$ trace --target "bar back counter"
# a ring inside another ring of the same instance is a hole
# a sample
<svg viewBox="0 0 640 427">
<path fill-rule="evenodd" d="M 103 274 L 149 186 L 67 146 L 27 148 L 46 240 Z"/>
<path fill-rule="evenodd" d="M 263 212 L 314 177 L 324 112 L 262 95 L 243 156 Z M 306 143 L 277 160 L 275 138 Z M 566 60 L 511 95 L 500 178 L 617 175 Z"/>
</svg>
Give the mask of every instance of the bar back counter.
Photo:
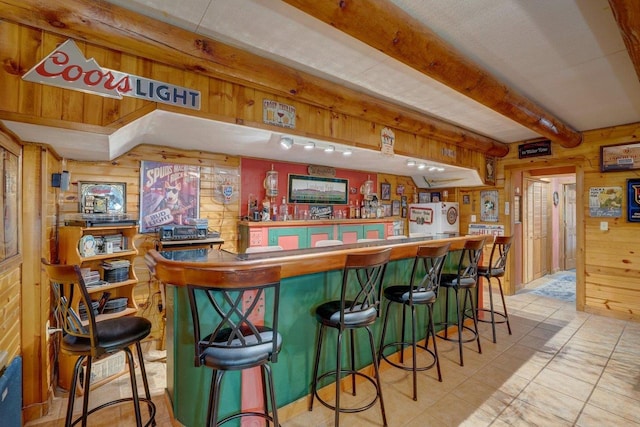
<svg viewBox="0 0 640 427">
<path fill-rule="evenodd" d="M 211 376 L 209 372 L 194 366 L 193 330 L 189 303 L 183 271 L 186 266 L 239 270 L 259 266 L 280 265 L 281 269 L 279 331 L 284 339 L 278 362 L 272 365 L 278 407 L 283 407 L 309 395 L 318 325 L 313 314 L 317 305 L 338 295 L 347 253 L 368 252 L 373 248 L 388 247 L 392 249 L 383 284 L 408 283 L 414 258 L 418 247 L 449 242 L 451 246 L 444 270 L 453 271 L 457 262 L 456 252 L 470 239 L 477 240 L 479 236 L 435 235 L 437 236 L 368 242 L 326 247 L 246 254 L 235 254 L 222 250 L 209 248 L 162 251 L 150 250 L 145 259 L 151 271 L 166 288 L 166 301 L 167 393 L 172 402 L 174 417 L 186 426 L 197 426 L 205 424 Z M 220 416 L 254 405 L 258 407 L 262 404 L 261 387 L 249 377 L 240 378 L 240 373 L 230 372 L 225 379 Z M 356 354 L 356 363 L 362 368 L 372 363 L 371 355 L 363 351 Z M 443 298 L 439 298 L 434 309 L 434 317 L 437 323 L 444 313 Z M 390 325 L 388 334 L 399 334 L 400 316 Z M 328 346 L 322 357 L 335 357 L 335 350 Z M 373 329 L 377 340 L 381 332 L 381 321 Z M 242 392 L 242 402 L 237 398 Z"/>
</svg>

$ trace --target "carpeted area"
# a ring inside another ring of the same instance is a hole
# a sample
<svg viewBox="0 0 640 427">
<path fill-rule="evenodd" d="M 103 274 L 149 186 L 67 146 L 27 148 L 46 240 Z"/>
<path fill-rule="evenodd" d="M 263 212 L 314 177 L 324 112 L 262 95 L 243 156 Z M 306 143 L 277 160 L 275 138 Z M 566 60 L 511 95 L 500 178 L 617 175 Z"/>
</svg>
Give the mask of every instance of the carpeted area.
<svg viewBox="0 0 640 427">
<path fill-rule="evenodd" d="M 575 300 L 576 276 L 574 271 L 563 271 L 546 277 L 547 282 L 536 288 L 530 291 L 530 293 L 571 302 Z"/>
</svg>

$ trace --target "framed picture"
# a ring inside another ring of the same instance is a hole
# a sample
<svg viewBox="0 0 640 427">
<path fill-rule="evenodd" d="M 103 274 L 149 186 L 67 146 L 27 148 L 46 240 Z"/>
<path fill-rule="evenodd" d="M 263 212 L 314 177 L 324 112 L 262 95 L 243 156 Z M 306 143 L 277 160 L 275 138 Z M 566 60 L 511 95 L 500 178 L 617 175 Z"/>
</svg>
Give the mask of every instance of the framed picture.
<svg viewBox="0 0 640 427">
<path fill-rule="evenodd" d="M 488 222 L 498 222 L 498 190 L 490 190 L 488 191 L 481 191 L 481 221 Z"/>
<path fill-rule="evenodd" d="M 640 179 L 627 179 L 627 191 L 628 195 L 627 202 L 627 220 L 630 222 L 640 222 Z"/>
<path fill-rule="evenodd" d="M 431 201 L 431 193 L 427 192 L 420 192 L 418 195 L 418 203 L 430 203 Z"/>
<path fill-rule="evenodd" d="M 463 204 L 468 204 L 472 203 L 470 201 L 470 195 L 466 194 L 464 195 L 463 196 Z"/>
<path fill-rule="evenodd" d="M 347 204 L 349 187 L 347 179 L 331 178 L 290 174 L 288 180 L 288 202 L 293 203 L 326 204 Z"/>
<path fill-rule="evenodd" d="M 496 158 L 494 157 L 486 157 L 485 160 L 486 171 L 485 178 L 485 183 L 491 185 L 495 185 Z"/>
<path fill-rule="evenodd" d="M 384 217 L 388 217 L 392 216 L 392 205 L 387 203 L 382 205 L 384 209 Z"/>
<path fill-rule="evenodd" d="M 403 196 L 405 195 L 401 196 L 401 206 L 404 207 L 402 208 L 407 207 L 407 196 Z"/>
<path fill-rule="evenodd" d="M 440 202 L 441 200 L 441 193 L 439 192 L 432 192 L 431 195 L 431 202 Z"/>
<path fill-rule="evenodd" d="M 398 200 L 393 200 L 392 203 L 392 210 L 391 215 L 394 216 L 399 216 L 400 214 L 400 201 Z"/>
<path fill-rule="evenodd" d="M 402 207 L 401 216 L 402 218 L 406 218 L 407 216 L 407 207 Z"/>
<path fill-rule="evenodd" d="M 404 193 L 404 185 L 400 184 L 396 186 L 396 194 L 399 195 L 403 195 Z"/>
<path fill-rule="evenodd" d="M 640 142 L 630 143 L 607 146 L 600 146 L 600 168 L 602 172 L 622 171 L 640 169 Z"/>
<path fill-rule="evenodd" d="M 140 207 L 140 233 L 155 232 L 160 226 L 173 224 L 177 225 L 186 224 L 187 218 L 199 218 L 200 168 L 196 166 L 146 161 L 141 161 Z"/>
<path fill-rule="evenodd" d="M 78 188 L 79 212 L 85 214 L 121 214 L 126 212 L 126 183 L 90 182 L 78 182 Z"/>
<path fill-rule="evenodd" d="M 391 184 L 387 183 L 382 183 L 380 184 L 381 194 L 381 200 L 390 200 L 391 198 Z"/>
</svg>

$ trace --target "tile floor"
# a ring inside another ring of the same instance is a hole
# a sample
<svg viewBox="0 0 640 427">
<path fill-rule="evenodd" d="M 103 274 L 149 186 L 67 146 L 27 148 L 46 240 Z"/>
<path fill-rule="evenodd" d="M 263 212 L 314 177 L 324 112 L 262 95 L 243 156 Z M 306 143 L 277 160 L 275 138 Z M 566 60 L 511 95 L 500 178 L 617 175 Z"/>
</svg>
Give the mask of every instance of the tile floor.
<svg viewBox="0 0 640 427">
<path fill-rule="evenodd" d="M 574 304 L 532 294 L 526 289 L 516 295 L 507 298 L 513 333 L 508 336 L 505 325 L 498 325 L 497 345 L 492 343 L 490 324 L 481 323 L 482 354 L 471 344 L 465 344 L 465 367 L 458 366 L 457 344 L 438 340 L 444 382 L 438 383 L 435 369 L 419 374 L 418 402 L 412 400 L 410 374 L 382 363 L 383 392 L 389 427 L 459 426 L 623 426 L 640 425 L 640 323 L 617 320 L 575 311 Z M 333 426 L 333 412 L 316 403 L 312 412 L 304 411 L 281 421 L 281 425 L 289 427 Z M 380 407 L 377 403 L 372 409 L 356 414 L 340 414 L 341 426 L 381 426 Z M 172 426 L 164 398 L 159 396 L 156 400 L 159 412 L 158 426 Z M 118 426 L 131 425 L 131 421 L 122 414 Z M 48 422 L 28 425 L 61 426 L 61 421 Z M 115 425 L 112 418 L 107 422 L 100 421 L 91 425 Z"/>
</svg>

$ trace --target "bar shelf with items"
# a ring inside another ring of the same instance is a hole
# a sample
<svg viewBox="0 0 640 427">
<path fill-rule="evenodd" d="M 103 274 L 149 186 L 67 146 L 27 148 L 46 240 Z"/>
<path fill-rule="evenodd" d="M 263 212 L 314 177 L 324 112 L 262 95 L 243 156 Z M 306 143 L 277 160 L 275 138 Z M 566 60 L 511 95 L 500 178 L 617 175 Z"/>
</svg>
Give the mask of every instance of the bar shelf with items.
<svg viewBox="0 0 640 427">
<path fill-rule="evenodd" d="M 59 228 L 59 256 L 61 264 L 79 265 L 92 301 L 91 308 L 94 312 L 97 321 L 137 314 L 138 309 L 134 296 L 134 289 L 138 282 L 133 265 L 138 252 L 133 242 L 138 232 L 138 226 L 129 222 L 119 223 L 115 222 L 98 225 L 94 225 L 90 222 L 85 223 L 71 222 L 71 224 Z M 92 370 L 91 388 L 95 387 L 125 372 L 126 364 L 120 356 L 114 355 L 102 360 L 103 369 Z M 69 381 L 77 358 L 60 354 L 59 359 L 59 386 L 69 391 L 70 385 Z M 83 323 L 87 323 L 87 307 L 77 306 L 77 310 Z M 80 392 L 84 391 L 85 384 L 79 384 Z"/>
<path fill-rule="evenodd" d="M 138 253 L 133 243 L 135 237 L 137 233 L 137 225 L 125 225 L 95 226 L 66 226 L 60 228 L 60 262 L 64 264 L 79 265 L 83 272 L 89 294 L 96 294 L 98 298 L 105 292 L 109 291 L 111 299 L 127 299 L 126 309 L 115 313 L 99 314 L 96 319 L 98 321 L 109 318 L 133 314 L 137 312 L 137 306 L 134 297 L 134 289 L 138 282 L 133 267 L 133 262 Z"/>
</svg>

